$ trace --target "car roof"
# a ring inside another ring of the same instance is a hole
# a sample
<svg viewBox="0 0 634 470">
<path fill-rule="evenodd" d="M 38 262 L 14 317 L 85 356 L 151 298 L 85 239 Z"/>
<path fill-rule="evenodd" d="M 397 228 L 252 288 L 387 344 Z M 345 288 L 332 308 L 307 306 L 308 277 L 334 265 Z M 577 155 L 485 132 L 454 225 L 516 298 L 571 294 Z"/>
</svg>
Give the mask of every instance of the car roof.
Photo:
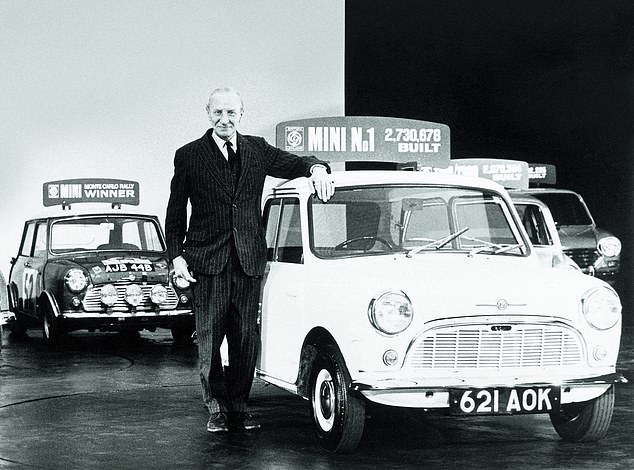
<svg viewBox="0 0 634 470">
<path fill-rule="evenodd" d="M 526 189 L 514 190 L 508 191 L 511 193 L 534 194 L 545 193 L 562 193 L 573 194 L 579 196 L 579 194 L 573 190 L 557 188 L 543 188 L 530 188 Z"/>
<path fill-rule="evenodd" d="M 474 187 L 500 192 L 505 191 L 503 186 L 488 179 L 458 175 L 423 171 L 409 171 L 359 170 L 357 171 L 332 171 L 331 176 L 336 188 L 349 186 L 383 184 L 421 184 Z M 274 189 L 281 190 L 299 189 L 307 187 L 305 178 L 299 178 L 282 182 Z"/>
<path fill-rule="evenodd" d="M 544 208 L 548 208 L 547 204 L 536 198 L 528 194 L 521 193 L 517 193 L 513 191 L 509 191 L 509 194 L 513 203 L 522 203 L 535 205 Z"/>
</svg>

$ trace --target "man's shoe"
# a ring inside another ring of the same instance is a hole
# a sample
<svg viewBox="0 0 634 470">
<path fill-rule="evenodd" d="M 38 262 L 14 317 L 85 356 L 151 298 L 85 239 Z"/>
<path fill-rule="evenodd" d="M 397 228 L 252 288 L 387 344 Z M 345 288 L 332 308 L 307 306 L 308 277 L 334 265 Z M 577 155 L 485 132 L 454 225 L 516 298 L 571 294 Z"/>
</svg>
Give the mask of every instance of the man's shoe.
<svg viewBox="0 0 634 470">
<path fill-rule="evenodd" d="M 249 413 L 243 412 L 233 413 L 232 419 L 233 417 L 232 423 L 233 427 L 238 430 L 256 430 L 261 428 L 260 424 L 256 421 L 253 418 Z"/>
<path fill-rule="evenodd" d="M 229 430 L 228 421 L 228 417 L 226 412 L 216 412 L 211 415 L 207 424 L 207 431 L 213 433 L 222 432 L 226 432 Z"/>
</svg>

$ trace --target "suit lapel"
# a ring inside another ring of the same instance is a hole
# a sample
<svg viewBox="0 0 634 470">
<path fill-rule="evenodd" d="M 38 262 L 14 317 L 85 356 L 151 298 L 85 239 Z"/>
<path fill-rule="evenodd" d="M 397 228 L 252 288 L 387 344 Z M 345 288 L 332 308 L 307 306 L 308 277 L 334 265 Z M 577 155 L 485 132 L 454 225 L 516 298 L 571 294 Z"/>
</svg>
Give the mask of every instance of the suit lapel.
<svg viewBox="0 0 634 470">
<path fill-rule="evenodd" d="M 224 168 L 220 165 L 224 165 L 224 162 L 221 160 L 222 156 L 219 151 L 216 152 L 212 147 L 213 143 L 210 140 L 207 133 L 200 138 L 200 150 L 198 153 L 198 158 L 202 161 L 203 165 L 211 176 L 217 183 L 219 187 L 225 191 L 230 197 L 232 194 L 232 190 L 230 184 L 231 183 L 221 176 L 224 172 Z"/>
</svg>

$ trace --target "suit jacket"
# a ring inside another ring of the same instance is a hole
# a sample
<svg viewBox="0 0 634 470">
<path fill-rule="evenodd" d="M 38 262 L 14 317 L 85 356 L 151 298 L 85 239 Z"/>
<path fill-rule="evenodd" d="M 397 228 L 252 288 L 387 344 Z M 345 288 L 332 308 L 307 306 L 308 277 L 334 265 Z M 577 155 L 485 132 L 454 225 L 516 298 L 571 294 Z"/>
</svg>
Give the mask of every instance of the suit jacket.
<svg viewBox="0 0 634 470">
<path fill-rule="evenodd" d="M 261 213 L 261 198 L 266 175 L 289 179 L 302 176 L 310 176 L 310 168 L 316 164 L 329 165 L 313 157 L 299 157 L 272 146 L 260 137 L 237 134 L 237 149 L 241 166 L 239 179 L 234 188 L 229 164 L 211 137 L 211 128 L 205 135 L 177 150 L 174 159 L 174 173 L 171 183 L 171 191 L 166 214 L 165 228 L 168 254 L 171 260 L 180 255 L 184 257 L 193 271 L 208 274 L 219 274 L 227 262 L 231 248 L 235 246 L 242 267 L 247 275 L 263 275 L 266 263 L 266 242 Z M 187 202 L 191 203 L 191 215 L 187 224 Z"/>
</svg>

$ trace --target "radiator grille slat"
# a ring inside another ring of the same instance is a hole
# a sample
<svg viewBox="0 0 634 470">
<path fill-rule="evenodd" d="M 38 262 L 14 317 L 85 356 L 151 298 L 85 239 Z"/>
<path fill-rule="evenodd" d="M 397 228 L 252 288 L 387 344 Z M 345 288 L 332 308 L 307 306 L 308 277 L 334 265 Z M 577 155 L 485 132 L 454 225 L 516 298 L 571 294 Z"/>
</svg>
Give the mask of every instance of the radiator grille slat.
<svg viewBox="0 0 634 470">
<path fill-rule="evenodd" d="M 476 327 L 448 327 L 432 330 L 417 340 L 410 349 L 405 362 L 404 368 L 427 369 L 449 368 L 454 369 L 489 368 L 545 367 L 573 366 L 583 361 L 583 348 L 576 334 L 565 328 L 553 326 L 514 325 L 509 331 L 492 331 L 488 324 Z"/>
</svg>

